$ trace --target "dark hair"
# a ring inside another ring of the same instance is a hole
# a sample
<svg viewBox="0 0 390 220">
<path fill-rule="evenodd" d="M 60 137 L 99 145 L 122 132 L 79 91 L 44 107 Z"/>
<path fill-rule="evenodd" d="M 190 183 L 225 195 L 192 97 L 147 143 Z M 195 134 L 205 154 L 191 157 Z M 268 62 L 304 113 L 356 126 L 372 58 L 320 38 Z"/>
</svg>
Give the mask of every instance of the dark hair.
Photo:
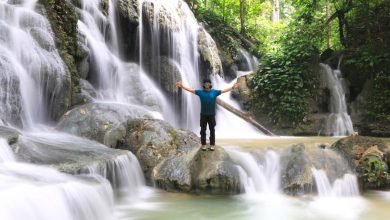
<svg viewBox="0 0 390 220">
<path fill-rule="evenodd" d="M 203 82 L 203 86 L 201 87 L 205 88 L 204 84 L 206 83 L 210 83 L 210 85 L 211 83 L 210 88 L 212 88 L 212 83 L 210 79 L 204 79 Z"/>
</svg>

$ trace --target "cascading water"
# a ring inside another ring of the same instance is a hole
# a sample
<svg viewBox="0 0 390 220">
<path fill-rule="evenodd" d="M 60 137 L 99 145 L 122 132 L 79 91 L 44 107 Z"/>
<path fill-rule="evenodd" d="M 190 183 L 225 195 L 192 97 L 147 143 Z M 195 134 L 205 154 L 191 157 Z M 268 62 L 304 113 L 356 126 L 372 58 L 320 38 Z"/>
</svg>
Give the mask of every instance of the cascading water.
<svg viewBox="0 0 390 220">
<path fill-rule="evenodd" d="M 120 53 L 118 36 L 115 19 L 116 13 L 116 6 L 114 1 L 109 1 L 109 12 L 106 17 L 100 9 L 100 0 L 94 0 L 92 1 L 82 1 L 82 7 L 80 10 L 81 18 L 78 22 L 78 28 L 81 35 L 81 40 L 85 39 L 83 43 L 87 45 L 90 50 L 90 69 L 93 70 L 89 72 L 88 78 L 97 91 L 98 101 L 116 102 L 122 105 L 136 105 L 158 118 L 164 118 L 167 120 L 173 119 L 171 116 L 170 106 L 163 95 L 143 71 L 134 63 L 127 63 L 121 60 L 119 56 Z"/>
<path fill-rule="evenodd" d="M 19 143 L 24 149 L 28 149 L 28 152 L 24 152 L 25 156 L 29 160 L 41 162 L 46 164 L 50 164 L 54 162 L 66 162 L 81 163 L 82 168 L 80 173 L 84 174 L 97 175 L 101 176 L 109 180 L 114 189 L 125 194 L 136 197 L 139 192 L 145 184 L 141 169 L 137 159 L 133 154 L 129 152 L 119 155 L 120 156 L 113 155 L 111 160 L 107 161 L 106 163 L 100 162 L 91 164 L 89 161 L 92 156 L 100 157 L 103 162 L 104 156 L 112 154 L 112 150 L 101 144 L 90 140 L 63 133 L 51 131 L 50 133 L 44 132 L 27 133 L 20 137 L 19 138 Z"/>
<path fill-rule="evenodd" d="M 25 128 L 30 129 L 41 123 L 46 123 L 56 112 L 52 111 L 55 107 L 66 109 L 63 103 L 66 103 L 68 88 L 68 72 L 55 47 L 52 31 L 49 23 L 45 17 L 35 12 L 34 9 L 36 0 L 27 0 L 19 5 L 12 5 L 3 0 L 1 0 L 0 5 L 0 119 L 4 122 Z"/>
<path fill-rule="evenodd" d="M 148 69 L 150 75 L 154 76 L 155 81 L 161 83 L 161 78 L 160 71 L 162 57 L 166 56 L 175 64 L 180 73 L 184 85 L 195 88 L 200 88 L 200 79 L 206 76 L 206 73 L 201 73 L 199 69 L 198 35 L 201 31 L 206 37 L 205 43 L 208 50 L 216 46 L 209 34 L 200 27 L 194 15 L 188 6 L 184 1 L 180 0 L 158 1 L 160 0 L 142 0 L 138 2 L 139 15 L 143 15 L 148 13 L 152 16 L 140 16 L 139 36 L 140 42 L 140 61 L 142 69 Z M 258 137 L 264 135 L 240 118 L 221 108 L 217 108 L 217 123 L 216 132 L 218 137 Z M 197 96 L 184 92 L 181 99 L 181 109 L 179 114 L 181 119 L 180 126 L 191 130 L 198 133 L 199 129 L 199 115 L 200 103 Z M 233 85 L 233 81 L 229 83 L 225 82 L 220 75 L 213 72 L 211 77 L 215 88 L 222 89 Z M 239 108 L 240 107 L 226 94 L 219 97 L 225 101 Z M 220 58 L 213 57 L 213 52 L 210 52 L 211 60 Z M 240 128 L 240 132 L 231 131 Z M 145 61 L 153 59 L 152 63 Z M 145 40 L 148 36 L 151 40 Z M 173 110 L 171 114 L 176 114 Z"/>
<path fill-rule="evenodd" d="M 317 189 L 318 195 L 309 206 L 312 210 L 316 211 L 320 215 L 326 215 L 333 219 L 357 219 L 359 215 L 367 209 L 366 201 L 360 196 L 357 179 L 355 175 L 347 173 L 341 178 L 336 179 L 332 185 L 325 171 L 312 168 L 313 178 Z M 346 212 L 345 210 L 352 210 Z"/>
<path fill-rule="evenodd" d="M 245 60 L 245 65 L 241 71 L 249 72 L 253 72 L 257 70 L 258 68 L 259 63 L 257 58 L 249 53 L 248 51 L 242 48 L 240 51 L 241 54 Z"/>
<path fill-rule="evenodd" d="M 326 128 L 326 134 L 336 136 L 350 135 L 353 131 L 353 126 L 352 121 L 349 115 L 347 110 L 346 97 L 346 87 L 339 68 L 334 70 L 330 66 L 326 64 L 319 64 L 323 69 L 326 76 L 327 81 L 327 85 L 330 91 L 330 100 L 329 107 L 330 115 L 327 121 Z"/>
<path fill-rule="evenodd" d="M 255 158 L 255 157 L 248 152 L 244 152 L 239 150 L 231 149 L 227 149 L 230 156 L 233 160 L 238 166 L 239 171 L 240 175 L 240 181 L 245 192 L 247 194 L 259 193 L 264 194 L 276 194 L 276 195 L 280 193 L 280 167 L 279 156 L 276 152 L 272 151 L 267 151 L 264 156 L 264 163 L 259 163 Z"/>
<path fill-rule="evenodd" d="M 319 170 L 314 168 L 312 168 L 313 176 L 317 187 L 318 195 L 321 197 L 348 197 L 359 196 L 359 191 L 357 179 L 355 175 L 351 174 L 346 174 L 341 178 L 335 180 L 333 184 L 331 184 L 326 174 L 323 170 Z"/>
<path fill-rule="evenodd" d="M 23 161 L 56 166 L 61 160 L 64 165 L 72 166 L 77 163 L 86 164 L 80 171 L 82 175 L 70 176 L 51 168 L 17 162 L 20 155 L 14 155 L 6 139 L 0 139 L 0 219 L 113 219 L 114 194 L 112 187 L 117 191 L 133 196 L 144 184 L 142 172 L 135 156 L 129 152 L 119 155 L 111 154 L 110 149 L 93 141 L 53 131 L 48 125 L 51 119 L 57 118 L 66 110 L 70 100 L 70 75 L 56 49 L 49 21 L 35 10 L 37 0 L 13 1 L 0 0 L 0 124 L 13 126 L 21 128 L 15 152 L 23 148 Z M 95 57 L 102 53 L 102 65 L 98 67 L 107 73 L 106 78 L 95 77 L 100 100 L 137 104 L 137 102 L 128 99 L 149 100 L 150 108 L 143 108 L 144 103 L 137 105 L 148 111 L 158 111 L 159 105 L 152 97 L 159 97 L 163 100 L 162 95 L 156 93 L 149 79 L 137 70 L 137 65 L 121 62 L 113 51 L 117 51 L 118 47 L 113 40 L 110 51 L 104 42 L 91 37 L 87 39 L 90 46 L 96 46 Z M 92 27 L 97 18 L 104 20 L 105 17 L 98 14 L 90 15 L 96 1 L 85 1 L 83 12 L 84 17 Z M 112 159 L 93 164 L 87 161 L 93 155 L 107 158 L 112 155 Z M 129 96 L 128 81 L 141 86 L 143 92 L 134 91 Z M 80 24 L 80 31 L 85 30 L 84 34 L 93 34 L 88 26 Z M 111 26 L 111 31 L 116 32 L 111 18 L 107 21 Z M 110 7 L 110 13 L 115 16 L 114 7 Z M 113 32 L 110 39 L 116 39 Z M 153 92 L 148 93 L 151 87 Z M 127 79 L 125 75 L 130 75 Z"/>
<path fill-rule="evenodd" d="M 88 176 L 81 178 L 75 178 L 61 173 L 54 169 L 29 164 L 25 164 L 17 162 L 6 140 L 0 138 L 0 219 L 12 220 L 27 219 L 38 219 L 42 220 L 61 219 L 67 220 L 68 219 L 99 219 L 104 220 L 112 217 L 113 201 L 113 193 L 110 184 L 104 179 L 99 176 L 94 177 Z"/>
</svg>

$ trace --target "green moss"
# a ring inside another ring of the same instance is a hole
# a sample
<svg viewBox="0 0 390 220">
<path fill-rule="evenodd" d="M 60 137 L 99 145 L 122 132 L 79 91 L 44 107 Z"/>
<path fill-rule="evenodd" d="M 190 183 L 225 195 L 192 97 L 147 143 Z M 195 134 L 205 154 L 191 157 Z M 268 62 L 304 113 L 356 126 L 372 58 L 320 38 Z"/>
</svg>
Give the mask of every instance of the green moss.
<svg viewBox="0 0 390 220">
<path fill-rule="evenodd" d="M 177 149 L 180 145 L 180 139 L 177 133 L 173 128 L 172 130 L 169 131 L 171 132 L 169 132 L 172 139 L 171 141 L 171 145 L 176 146 Z"/>
<path fill-rule="evenodd" d="M 44 6 L 53 31 L 55 35 L 55 42 L 58 49 L 60 55 L 70 71 L 71 76 L 72 96 L 72 100 L 76 93 L 80 93 L 80 89 L 79 84 L 80 77 L 78 73 L 76 65 L 76 61 L 78 57 L 78 41 L 77 34 L 78 36 L 77 25 L 78 17 L 73 5 L 67 1 L 59 0 L 39 0 L 39 3 Z"/>
<path fill-rule="evenodd" d="M 109 5 L 108 0 L 101 0 L 100 5 L 99 3 L 99 8 L 102 13 L 106 16 L 108 15 Z"/>
</svg>

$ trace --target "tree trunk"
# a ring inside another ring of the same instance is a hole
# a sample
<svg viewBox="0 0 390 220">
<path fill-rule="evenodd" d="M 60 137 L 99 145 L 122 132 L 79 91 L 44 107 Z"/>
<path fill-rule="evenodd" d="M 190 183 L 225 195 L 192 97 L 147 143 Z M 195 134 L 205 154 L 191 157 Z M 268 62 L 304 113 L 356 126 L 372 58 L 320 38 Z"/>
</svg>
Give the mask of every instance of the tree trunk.
<svg viewBox="0 0 390 220">
<path fill-rule="evenodd" d="M 225 22 L 225 6 L 226 0 L 223 0 L 223 6 L 222 11 L 223 9 L 222 14 L 223 17 L 222 18 L 223 22 Z"/>
<path fill-rule="evenodd" d="M 279 0 L 272 0 L 272 6 L 273 10 L 272 19 L 273 23 L 278 22 L 279 22 L 280 18 L 280 4 Z"/>
<path fill-rule="evenodd" d="M 244 16 L 245 10 L 244 6 L 245 4 L 245 0 L 240 0 L 240 33 L 243 35 L 245 35 L 245 14 Z"/>
<path fill-rule="evenodd" d="M 327 25 L 327 48 L 331 48 L 332 46 L 332 40 L 331 42 L 332 34 L 331 25 L 329 22 Z M 328 0 L 326 2 L 326 19 L 329 20 L 331 15 L 330 14 L 330 1 Z"/>
<path fill-rule="evenodd" d="M 247 113 L 241 111 L 237 109 L 229 104 L 225 102 L 220 99 L 217 99 L 217 104 L 222 107 L 251 124 L 264 133 L 271 136 L 275 136 L 272 132 L 267 129 L 255 120 Z"/>
</svg>

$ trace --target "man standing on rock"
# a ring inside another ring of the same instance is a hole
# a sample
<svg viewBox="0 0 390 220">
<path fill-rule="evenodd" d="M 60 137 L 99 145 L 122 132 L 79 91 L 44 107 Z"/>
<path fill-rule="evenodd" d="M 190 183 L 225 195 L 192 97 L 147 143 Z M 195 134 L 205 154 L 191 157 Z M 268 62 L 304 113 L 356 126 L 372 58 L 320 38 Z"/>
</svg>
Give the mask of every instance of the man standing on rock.
<svg viewBox="0 0 390 220">
<path fill-rule="evenodd" d="M 230 91 L 236 88 L 240 85 L 237 83 L 231 87 L 223 90 L 218 90 L 212 89 L 212 85 L 211 80 L 205 79 L 203 82 L 203 89 L 198 89 L 196 90 L 183 86 L 181 82 L 176 82 L 176 86 L 199 96 L 201 102 L 200 123 L 201 129 L 200 133 L 201 137 L 202 150 L 207 150 L 206 145 L 206 134 L 207 124 L 209 125 L 210 135 L 210 145 L 209 149 L 214 152 L 215 146 L 215 130 L 216 122 L 215 118 L 216 110 L 216 102 L 217 96 Z"/>
</svg>

